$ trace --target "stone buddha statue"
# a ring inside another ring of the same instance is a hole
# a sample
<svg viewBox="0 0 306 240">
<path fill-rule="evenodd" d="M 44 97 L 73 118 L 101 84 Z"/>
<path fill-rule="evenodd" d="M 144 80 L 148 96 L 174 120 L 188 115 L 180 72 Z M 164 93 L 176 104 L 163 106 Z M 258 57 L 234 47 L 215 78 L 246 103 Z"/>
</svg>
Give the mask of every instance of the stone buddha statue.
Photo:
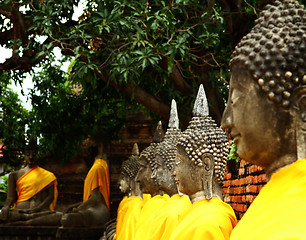
<svg viewBox="0 0 306 240">
<path fill-rule="evenodd" d="M 182 134 L 177 143 L 177 151 L 173 175 L 178 186 L 179 191 L 189 196 L 193 204 L 190 210 L 183 217 L 169 239 L 228 239 L 232 230 L 235 226 L 237 221 L 233 210 L 230 206 L 222 201 L 221 186 L 225 170 L 228 152 L 228 143 L 226 135 L 222 130 L 209 115 L 207 101 L 203 85 L 200 85 L 193 111 L 193 116 L 186 130 Z"/>
<path fill-rule="evenodd" d="M 164 139 L 156 148 L 156 152 L 154 157 L 149 159 L 150 166 L 152 170 L 152 177 L 155 181 L 159 189 L 171 196 L 178 193 L 176 184 L 173 177 L 171 175 L 173 165 L 174 165 L 176 153 L 176 144 L 181 134 L 181 130 L 179 128 L 179 120 L 178 116 L 176 103 L 174 99 L 173 99 L 171 104 L 171 108 L 169 122 L 167 130 Z"/>
<path fill-rule="evenodd" d="M 156 148 L 160 142 L 164 139 L 164 134 L 161 121 L 160 120 L 157 126 L 153 138 L 153 142 L 146 148 L 140 153 L 139 161 L 140 165 L 140 168 L 138 172 L 136 177 L 136 181 L 140 184 L 141 191 L 145 194 L 150 194 L 153 196 L 160 194 L 164 194 L 160 190 L 156 182 L 152 176 L 152 169 L 149 164 L 151 160 L 155 157 L 156 149 Z"/>
<path fill-rule="evenodd" d="M 121 170 L 121 172 L 119 180 L 119 187 L 122 193 L 123 193 L 128 197 L 133 196 L 137 196 L 142 197 L 142 193 L 140 189 L 139 182 L 136 182 L 135 179 L 136 176 L 140 167 L 139 160 L 139 151 L 137 143 L 136 142 L 133 146 L 132 153 L 130 157 L 122 163 Z"/>
<path fill-rule="evenodd" d="M 58 193 L 57 192 L 57 180 L 54 174 L 42 168 L 37 165 L 37 156 L 38 147 L 33 137 L 25 148 L 24 155 L 26 165 L 20 169 L 9 174 L 8 183 L 7 199 L 0 213 L 0 222 L 12 225 L 59 225 L 59 220 L 62 214 L 58 212 L 53 211 L 56 203 Z M 9 208 L 14 205 L 13 209 Z"/>
<path fill-rule="evenodd" d="M 142 193 L 140 189 L 139 182 L 134 181 L 140 167 L 139 160 L 139 151 L 137 143 L 134 143 L 131 156 L 121 164 L 121 172 L 120 177 L 118 182 L 121 192 L 125 194 L 125 197 L 121 200 L 117 210 L 117 218 L 115 222 L 113 221 L 109 223 L 104 234 L 106 239 L 134 239 L 134 235 L 136 222 L 142 207 L 143 206 Z"/>
<path fill-rule="evenodd" d="M 94 160 L 93 164 L 88 172 L 84 182 L 83 202 L 76 205 L 73 205 L 67 211 L 61 218 L 61 223 L 63 227 L 92 227 L 103 226 L 110 218 L 109 206 L 110 188 L 110 183 L 108 163 L 102 158 L 103 154 L 103 145 L 98 146 L 100 147 L 99 149 L 94 143 L 87 148 L 83 150 L 85 152 L 89 162 Z"/>
<path fill-rule="evenodd" d="M 167 130 L 163 141 L 157 145 L 154 158 L 150 158 L 150 166 L 152 170 L 152 178 L 154 179 L 160 191 L 164 193 L 164 196 L 170 196 L 170 198 L 166 197 L 166 201 L 158 205 L 151 213 L 151 217 L 145 220 L 142 226 L 142 231 L 137 231 L 136 240 L 140 239 L 163 240 L 168 240 L 183 215 L 188 211 L 191 206 L 191 201 L 187 196 L 178 194 L 178 190 L 174 179 L 171 175 L 172 169 L 174 165 L 176 154 L 176 144 L 181 134 L 181 130 L 179 128 L 179 122 L 175 100 L 172 100 L 171 107 L 170 116 Z"/>
<path fill-rule="evenodd" d="M 230 63 L 231 74 L 229 99 L 222 120 L 222 127 L 228 131 L 233 139 L 237 144 L 237 152 L 239 157 L 249 162 L 263 167 L 268 177 L 268 182 L 251 205 L 233 232 L 231 239 L 245 239 L 245 235 L 250 239 L 303 239 L 306 234 L 305 226 L 306 176 L 306 64 L 305 58 L 306 52 L 306 12 L 303 6 L 294 0 L 275 1 L 263 10 L 250 33 L 243 37 L 233 53 Z"/>
</svg>

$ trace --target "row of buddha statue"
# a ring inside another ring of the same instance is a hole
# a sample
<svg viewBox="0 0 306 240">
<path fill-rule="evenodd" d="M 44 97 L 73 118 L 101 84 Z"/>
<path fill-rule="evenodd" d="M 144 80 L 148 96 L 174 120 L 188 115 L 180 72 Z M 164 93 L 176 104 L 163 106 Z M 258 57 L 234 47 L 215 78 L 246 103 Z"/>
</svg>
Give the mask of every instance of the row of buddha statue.
<svg viewBox="0 0 306 240">
<path fill-rule="evenodd" d="M 65 227 L 107 226 L 103 239 L 134 239 L 139 240 L 146 239 L 232 239 L 306 239 L 305 221 L 306 209 L 306 62 L 306 10 L 297 0 L 276 0 L 266 6 L 259 16 L 252 30 L 237 45 L 230 63 L 231 75 L 229 97 L 220 128 L 209 115 L 209 110 L 204 88 L 200 85 L 193 109 L 193 116 L 185 130 L 180 131 L 176 103 L 172 101 L 169 123 L 165 135 L 159 122 L 151 144 L 140 153 L 135 145 L 132 156 L 121 164 L 120 190 L 126 195 L 120 203 L 117 213 L 117 219 L 109 222 L 109 172 L 107 163 L 101 157 L 97 157 L 85 180 L 83 202 L 63 212 L 52 211 L 57 194 L 56 179 L 53 174 L 36 166 L 32 166 L 35 154 L 30 147 L 24 157 L 30 163 L 27 167 L 10 174 L 9 181 L 8 198 L 0 214 L 0 222 L 11 225 L 35 225 L 44 222 Z M 226 167 L 228 151 L 228 140 L 224 130 L 228 133 L 237 145 L 237 153 L 241 159 L 264 168 L 268 181 L 238 223 L 233 210 L 229 204 L 223 202 L 221 189 Z M 14 208 L 10 209 L 11 204 L 15 204 Z"/>
<path fill-rule="evenodd" d="M 134 145 L 132 157 L 123 162 L 120 181 L 120 188 L 126 195 L 120 203 L 118 208 L 116 226 L 116 230 L 105 234 L 106 239 L 168 239 L 228 239 L 237 222 L 236 216 L 231 206 L 222 201 L 221 186 L 226 167 L 228 152 L 228 140 L 224 131 L 219 128 L 213 119 L 209 116 L 208 105 L 203 85 L 200 85 L 193 111 L 193 116 L 186 130 L 182 132 L 179 128 L 179 120 L 175 101 L 172 100 L 169 122 L 165 136 L 160 121 L 153 137 L 153 142 L 138 155 L 138 145 Z"/>
</svg>

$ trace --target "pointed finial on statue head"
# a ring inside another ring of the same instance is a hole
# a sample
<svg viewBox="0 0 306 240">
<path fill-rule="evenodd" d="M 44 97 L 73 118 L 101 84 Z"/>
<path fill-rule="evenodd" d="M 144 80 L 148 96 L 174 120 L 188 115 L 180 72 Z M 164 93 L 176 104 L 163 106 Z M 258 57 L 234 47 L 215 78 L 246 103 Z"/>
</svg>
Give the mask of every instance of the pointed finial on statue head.
<svg viewBox="0 0 306 240">
<path fill-rule="evenodd" d="M 179 127 L 179 121 L 177 109 L 177 105 L 175 100 L 173 99 L 172 98 L 171 106 L 170 115 L 169 119 L 168 128 L 173 128 L 178 129 Z"/>
<path fill-rule="evenodd" d="M 153 142 L 157 143 L 161 142 L 164 138 L 164 132 L 162 127 L 162 123 L 163 122 L 159 121 L 154 134 L 153 138 Z"/>
<path fill-rule="evenodd" d="M 193 116 L 198 117 L 204 117 L 209 116 L 209 111 L 208 104 L 206 96 L 203 85 L 201 84 L 199 88 L 192 113 L 193 113 Z"/>
<path fill-rule="evenodd" d="M 138 156 L 139 155 L 139 151 L 138 144 L 136 143 L 134 143 L 132 151 L 132 155 Z"/>
</svg>

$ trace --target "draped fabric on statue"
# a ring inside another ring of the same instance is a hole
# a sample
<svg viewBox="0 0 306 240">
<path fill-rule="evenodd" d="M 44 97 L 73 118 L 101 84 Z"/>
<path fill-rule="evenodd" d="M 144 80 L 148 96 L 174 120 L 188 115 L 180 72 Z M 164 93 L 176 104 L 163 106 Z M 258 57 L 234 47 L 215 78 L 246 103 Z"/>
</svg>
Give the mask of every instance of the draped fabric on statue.
<svg viewBox="0 0 306 240">
<path fill-rule="evenodd" d="M 158 210 L 164 202 L 169 200 L 170 199 L 169 195 L 165 194 L 163 196 L 159 195 L 157 195 L 149 199 L 144 205 L 141 211 L 138 219 L 136 225 L 136 229 L 135 240 L 140 240 L 149 239 L 150 235 L 150 233 L 148 230 L 150 226 L 152 219 L 152 217 L 157 210 L 158 212 Z"/>
<path fill-rule="evenodd" d="M 140 197 L 132 196 L 121 201 L 125 201 L 119 204 L 122 206 L 119 206 L 118 211 L 117 219 L 116 234 L 116 239 L 119 240 L 130 240 L 134 239 L 136 228 L 136 222 L 139 217 L 141 210 L 143 206 L 143 201 Z"/>
<path fill-rule="evenodd" d="M 34 196 L 42 190 L 50 185 L 54 185 L 54 198 L 53 202 L 49 206 L 51 210 L 53 210 L 56 204 L 58 194 L 57 187 L 57 180 L 54 174 L 40 167 L 36 166 L 31 169 L 26 173 L 19 178 L 16 183 L 17 187 L 17 191 L 18 199 L 16 203 L 29 200 L 30 198 Z"/>
<path fill-rule="evenodd" d="M 295 162 L 289 166 L 281 169 L 273 174 L 272 175 L 269 181 L 262 189 L 247 211 L 237 225 L 237 226 L 232 233 L 230 240 L 245 239 L 251 240 L 260 239 L 264 240 L 269 239 L 306 239 L 306 171 L 306 159 L 302 159 Z"/>
<path fill-rule="evenodd" d="M 96 159 L 93 165 L 89 171 L 85 179 L 84 185 L 83 202 L 84 202 L 90 197 L 92 190 L 98 187 L 100 192 L 103 196 L 107 206 L 109 208 L 110 187 L 109 169 L 106 161 L 102 159 Z"/>
<path fill-rule="evenodd" d="M 147 203 L 146 202 L 151 198 L 151 195 L 149 194 L 143 194 L 142 199 L 143 197 L 143 205 Z"/>
<path fill-rule="evenodd" d="M 200 239 L 215 240 L 229 239 L 231 232 L 236 225 L 237 221 L 235 214 L 232 208 L 221 200 L 216 198 L 213 198 L 209 200 L 204 199 L 196 201 L 192 206 L 188 212 L 184 215 L 171 236 L 171 240 L 196 240 Z"/>
<path fill-rule="evenodd" d="M 152 220 L 149 227 L 151 227 L 146 231 L 150 232 L 150 236 L 147 240 L 169 240 L 170 237 L 175 228 L 183 215 L 190 209 L 192 205 L 189 197 L 185 196 L 181 196 L 178 194 L 174 194 L 168 201 L 164 202 L 158 210 L 152 216 Z"/>
<path fill-rule="evenodd" d="M 143 205 L 151 198 L 151 194 L 143 194 L 143 198 L 142 199 L 138 197 L 134 196 L 129 197 L 125 196 L 121 201 L 118 207 L 117 213 L 116 226 L 116 233 L 113 239 L 115 240 L 122 239 L 134 239 L 136 228 L 136 223 Z"/>
</svg>

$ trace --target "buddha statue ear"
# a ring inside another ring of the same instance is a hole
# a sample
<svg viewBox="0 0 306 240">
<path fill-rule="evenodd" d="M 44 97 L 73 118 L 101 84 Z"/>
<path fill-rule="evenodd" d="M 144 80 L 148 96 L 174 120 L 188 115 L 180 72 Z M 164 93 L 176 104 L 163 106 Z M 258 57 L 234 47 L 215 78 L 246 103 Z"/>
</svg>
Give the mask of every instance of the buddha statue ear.
<svg viewBox="0 0 306 240">
<path fill-rule="evenodd" d="M 291 106 L 290 113 L 294 116 L 295 122 L 296 133 L 297 155 L 298 159 L 302 159 L 306 158 L 306 149 L 305 145 L 306 139 L 306 86 L 296 88 L 292 103 L 292 108 Z"/>
<path fill-rule="evenodd" d="M 214 164 L 214 158 L 212 154 L 206 153 L 202 155 L 203 172 L 203 174 L 204 172 L 202 181 L 205 198 L 209 200 L 210 199 L 213 197 L 213 182 Z"/>
</svg>

